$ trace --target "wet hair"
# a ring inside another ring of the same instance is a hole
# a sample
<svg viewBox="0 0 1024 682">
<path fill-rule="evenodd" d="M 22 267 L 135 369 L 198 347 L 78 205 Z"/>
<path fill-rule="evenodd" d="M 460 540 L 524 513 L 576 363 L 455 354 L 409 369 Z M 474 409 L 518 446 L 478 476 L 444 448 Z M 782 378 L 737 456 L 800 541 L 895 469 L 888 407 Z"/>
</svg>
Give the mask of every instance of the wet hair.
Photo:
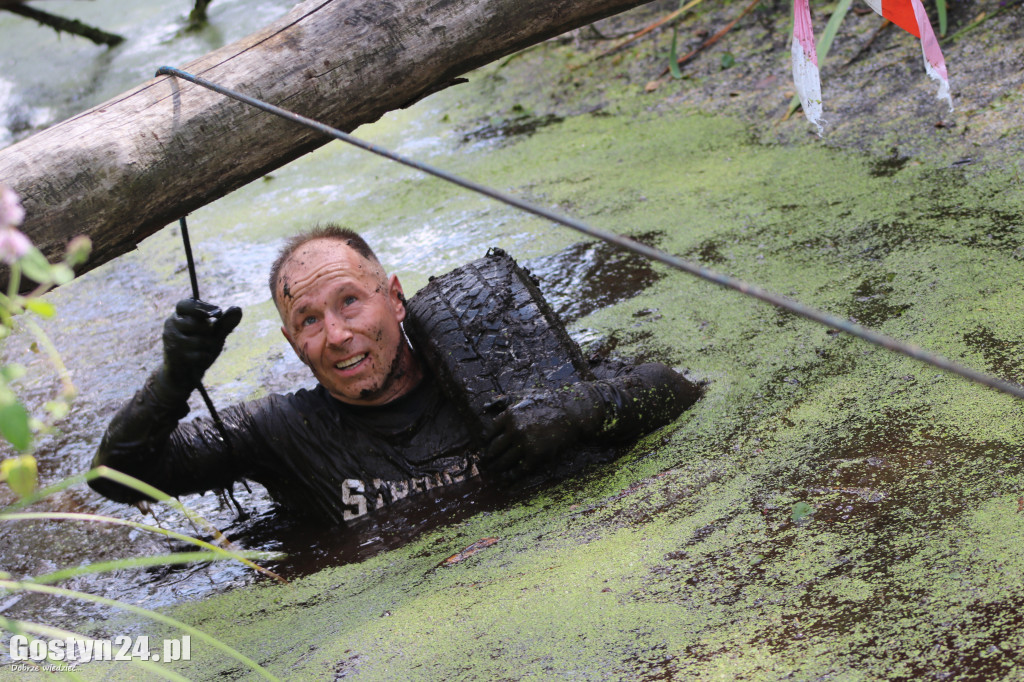
<svg viewBox="0 0 1024 682">
<path fill-rule="evenodd" d="M 348 228 L 344 228 L 332 223 L 317 225 L 310 229 L 294 235 L 287 240 L 271 267 L 269 279 L 269 285 L 274 303 L 278 304 L 277 291 L 280 275 L 284 265 L 298 248 L 309 242 L 322 239 L 342 241 L 364 258 L 379 265 L 379 261 L 372 249 L 359 234 Z"/>
</svg>

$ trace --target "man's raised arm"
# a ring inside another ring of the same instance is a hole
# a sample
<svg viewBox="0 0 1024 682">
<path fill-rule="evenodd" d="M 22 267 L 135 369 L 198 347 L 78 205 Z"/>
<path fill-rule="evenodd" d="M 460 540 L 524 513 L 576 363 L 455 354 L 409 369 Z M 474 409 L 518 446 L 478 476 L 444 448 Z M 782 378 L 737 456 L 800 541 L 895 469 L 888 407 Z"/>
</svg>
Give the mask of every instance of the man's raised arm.
<svg viewBox="0 0 1024 682">
<path fill-rule="evenodd" d="M 188 412 L 188 397 L 200 384 L 204 373 L 213 363 L 221 351 L 226 337 L 238 324 L 242 315 L 240 308 L 233 307 L 221 312 L 219 308 L 195 299 L 184 299 L 177 304 L 175 314 L 166 320 L 163 333 L 164 359 L 162 366 L 150 376 L 141 390 L 119 410 L 109 425 L 93 462 L 93 466 L 105 465 L 143 480 L 170 494 L 180 494 L 227 487 L 237 475 L 232 464 L 230 446 L 208 420 L 199 420 L 179 428 L 178 423 Z M 107 497 L 122 502 L 135 502 L 146 497 L 135 491 L 104 479 L 96 479 L 89 483 L 93 489 Z"/>
</svg>

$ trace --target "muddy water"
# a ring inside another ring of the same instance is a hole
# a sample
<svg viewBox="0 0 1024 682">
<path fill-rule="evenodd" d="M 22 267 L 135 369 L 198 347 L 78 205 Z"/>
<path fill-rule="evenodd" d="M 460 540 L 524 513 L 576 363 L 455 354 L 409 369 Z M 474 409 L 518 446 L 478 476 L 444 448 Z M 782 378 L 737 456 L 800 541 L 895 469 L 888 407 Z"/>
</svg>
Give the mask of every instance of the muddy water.
<svg viewBox="0 0 1024 682">
<path fill-rule="evenodd" d="M 285 12 L 292 3 L 270 0 L 239 2 L 228 0 L 211 9 L 211 28 L 187 35 L 182 30 L 191 3 L 50 2 L 46 9 L 123 35 L 127 40 L 115 49 L 97 46 L 79 37 L 63 36 L 15 15 L 0 14 L 0 146 L 107 99 L 150 76 L 163 63 L 179 64 L 249 33 Z M 51 297 L 61 310 L 57 322 L 46 327 L 71 371 L 80 398 L 56 434 L 41 438 L 37 453 L 42 481 L 49 483 L 85 470 L 110 415 L 158 359 L 154 345 L 166 307 L 181 295 L 174 266 L 167 270 L 151 269 L 137 253 L 91 277 L 85 277 Z M 0 564 L 15 576 L 31 576 L 88 558 L 124 556 L 124 549 L 137 543 L 147 551 L 163 553 L 168 547 L 136 534 L 63 523 L 36 522 L 4 525 Z M 158 605 L 210 590 L 215 578 L 205 574 L 195 581 L 182 572 L 169 576 L 154 575 L 128 578 L 114 575 L 100 580 L 76 581 L 73 587 Z M 5 360 L 23 363 L 30 369 L 21 389 L 27 403 L 37 410 L 52 396 L 56 386 L 51 366 L 37 354 L 25 351 L 32 340 L 20 335 L 4 344 Z M 93 613 L 87 606 L 66 602 L 13 596 L 3 603 L 6 614 L 66 624 Z M 232 272 L 246 273 L 218 291 L 224 299 L 247 305 L 254 301 L 246 290 L 258 279 L 250 275 L 271 252 L 256 245 L 232 260 Z M 105 503 L 81 486 L 51 499 L 45 506 L 51 509 L 123 514 L 121 506 Z M 217 582 L 244 578 L 238 572 L 215 573 Z M 232 517 L 220 515 L 218 523 L 228 525 Z M 214 257 L 214 249 L 200 255 L 206 260 Z"/>
<path fill-rule="evenodd" d="M 319 221 L 358 222 L 359 206 L 385 201 L 389 191 L 410 179 L 410 173 L 335 144 L 189 216 L 202 296 L 219 304 L 242 306 L 247 318 L 207 380 L 215 404 L 224 405 L 268 392 L 286 392 L 311 383 L 310 375 L 282 341 L 266 289 L 266 274 L 282 237 Z M 54 434 L 40 437 L 36 453 L 42 482 L 51 483 L 87 469 L 108 420 L 160 362 L 159 332 L 175 301 L 189 293 L 178 226 L 173 224 L 132 253 L 88 274 L 49 296 L 60 312 L 56 320 L 44 326 L 71 371 L 80 398 Z M 47 8 L 124 35 L 128 41 L 115 49 L 92 46 L 83 39 L 62 37 L 17 18 L 0 15 L 2 123 L 0 144 L 9 143 L 111 96 L 148 77 L 160 63 L 178 64 L 254 30 L 288 8 L 289 2 L 217 2 L 211 9 L 212 28 L 193 35 L 180 30 L 188 6 L 136 4 L 126 12 L 110 3 L 54 3 Z M 569 322 L 633 295 L 658 278 L 649 265 L 600 245 L 586 245 L 532 231 L 504 209 L 469 197 L 459 197 L 455 211 L 430 209 L 395 224 L 357 223 L 389 267 L 400 274 L 411 293 L 431 275 L 478 256 L 496 242 L 513 248 L 551 293 L 553 305 Z M 287 552 L 290 558 L 267 565 L 291 577 L 347 561 L 357 561 L 402 543 L 437 524 L 452 522 L 510 499 L 496 490 L 458 490 L 391 511 L 342 533 L 282 521 L 261 486 L 234 490 L 235 503 L 211 494 L 188 503 L 244 548 Z M 135 531 L 53 522 L 26 522 L 0 526 L 0 567 L 16 576 L 27 577 L 81 561 L 185 549 Z M 155 569 L 76 579 L 69 587 L 154 608 L 253 582 L 255 574 L 228 563 L 211 567 Z M 529 125 L 463 134 L 441 125 L 442 112 L 434 106 L 392 116 L 359 132 L 406 154 L 430 161 L 461 148 L 477 154 L 537 128 Z M 20 385 L 24 401 L 37 412 L 54 393 L 56 378 L 47 360 L 29 349 L 32 340 L 23 333 L 5 343 L 4 359 L 30 368 Z M 7 616 L 64 624 L 106 616 L 108 609 L 36 596 L 12 596 L 0 604 Z M 97 512 L 153 523 L 154 517 L 104 500 L 80 486 L 51 498 L 42 507 L 53 510 Z M 165 512 L 157 523 L 186 532 L 196 530 Z M 193 414 L 206 415 L 205 407 L 194 399 Z M 14 500 L 5 488 L 0 503 Z"/>
</svg>

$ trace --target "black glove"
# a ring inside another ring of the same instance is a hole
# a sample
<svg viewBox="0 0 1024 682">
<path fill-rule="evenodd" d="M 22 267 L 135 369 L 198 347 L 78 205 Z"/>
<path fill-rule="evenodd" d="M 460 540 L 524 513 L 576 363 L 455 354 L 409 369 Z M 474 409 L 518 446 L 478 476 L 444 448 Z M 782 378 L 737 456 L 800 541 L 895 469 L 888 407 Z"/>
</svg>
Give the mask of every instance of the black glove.
<svg viewBox="0 0 1024 682">
<path fill-rule="evenodd" d="M 188 298 L 177 302 L 175 314 L 165 321 L 163 334 L 164 362 L 160 377 L 165 387 L 179 393 L 189 393 L 200 385 L 203 375 L 220 354 L 227 336 L 240 322 L 242 315 L 241 308 L 231 307 L 222 312 L 220 308 L 200 300 Z"/>
<path fill-rule="evenodd" d="M 486 445 L 481 464 L 487 469 L 498 474 L 532 469 L 567 446 L 575 443 L 587 434 L 595 434 L 601 430 L 605 416 L 604 404 L 599 394 L 587 383 L 579 383 L 559 389 L 530 391 L 511 399 L 505 399 L 492 404 L 499 409 L 503 408 L 484 437 Z"/>
</svg>

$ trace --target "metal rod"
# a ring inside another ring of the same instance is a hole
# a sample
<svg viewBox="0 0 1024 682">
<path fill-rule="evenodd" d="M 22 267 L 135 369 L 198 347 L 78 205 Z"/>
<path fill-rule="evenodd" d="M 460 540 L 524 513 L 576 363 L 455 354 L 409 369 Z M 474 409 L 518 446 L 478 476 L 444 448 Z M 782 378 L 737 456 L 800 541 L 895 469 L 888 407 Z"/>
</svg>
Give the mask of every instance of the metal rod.
<svg viewBox="0 0 1024 682">
<path fill-rule="evenodd" d="M 162 66 L 155 74 L 175 76 L 267 112 L 306 126 L 334 138 L 527 212 L 628 250 L 713 283 L 734 290 L 828 327 L 836 329 L 868 342 L 899 353 L 983 385 L 1019 398 L 1024 398 L 1024 387 L 984 373 L 925 350 L 918 345 L 902 341 L 724 274 L 712 270 L 657 249 L 523 200 L 519 198 L 401 155 L 316 121 L 222 86 L 174 67 Z"/>
<path fill-rule="evenodd" d="M 193 299 L 200 300 L 196 270 L 188 232 L 186 217 L 182 216 L 179 221 L 185 254 L 189 273 Z M 198 390 L 218 430 L 226 443 L 230 445 L 226 428 L 221 419 L 204 385 L 199 382 Z"/>
<path fill-rule="evenodd" d="M 179 221 L 184 248 L 187 261 L 187 266 L 190 278 L 193 299 L 200 300 L 196 271 L 187 226 L 186 217 L 182 216 Z"/>
</svg>

